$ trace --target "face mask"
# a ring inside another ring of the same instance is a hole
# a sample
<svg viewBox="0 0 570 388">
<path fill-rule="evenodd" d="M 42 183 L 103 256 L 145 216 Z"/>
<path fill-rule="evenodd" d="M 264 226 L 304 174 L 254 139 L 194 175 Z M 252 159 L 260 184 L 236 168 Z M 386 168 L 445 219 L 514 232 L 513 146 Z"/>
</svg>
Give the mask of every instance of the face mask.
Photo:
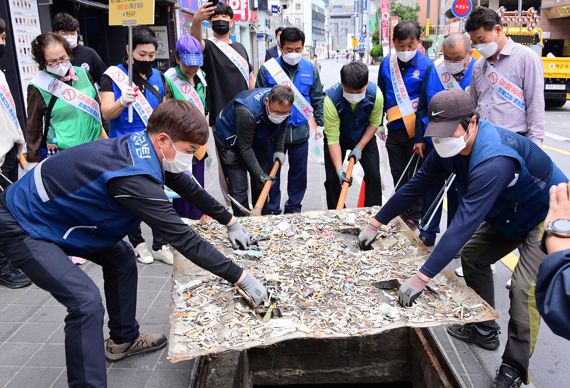
<svg viewBox="0 0 570 388">
<path fill-rule="evenodd" d="M 268 117 L 268 118 L 272 123 L 276 124 L 280 124 L 284 121 L 290 116 L 289 114 L 283 115 L 276 113 L 270 111 L 268 105 L 266 105 L 266 109 Z"/>
<path fill-rule="evenodd" d="M 410 51 L 396 51 L 397 56 L 400 61 L 406 63 L 413 59 L 415 56 L 417 52 L 417 48 L 416 50 Z"/>
<path fill-rule="evenodd" d="M 0 57 L 1 59 L 4 55 L 5 51 L 5 44 L 1 44 L 0 47 Z"/>
<path fill-rule="evenodd" d="M 169 139 L 176 153 L 174 159 L 171 161 L 166 159 L 165 155 L 161 147 L 161 151 L 163 155 L 163 159 L 162 161 L 164 170 L 170 172 L 175 173 L 179 173 L 184 172 L 191 168 L 193 159 L 193 155 L 181 152 L 177 150 L 173 143 L 171 139 Z"/>
<path fill-rule="evenodd" d="M 46 66 L 46 70 L 51 73 L 60 77 L 64 77 L 68 72 L 71 66 L 71 64 L 69 61 L 65 61 L 65 62 L 57 64 L 57 65 L 50 66 Z"/>
<path fill-rule="evenodd" d="M 64 37 L 65 39 L 68 43 L 71 49 L 75 48 L 78 44 L 77 45 L 78 36 L 76 35 L 68 35 Z"/>
<path fill-rule="evenodd" d="M 141 61 L 134 58 L 133 59 L 133 70 L 137 73 L 142 74 L 148 77 L 152 74 L 152 62 L 150 61 Z"/>
<path fill-rule="evenodd" d="M 452 74 L 458 74 L 465 70 L 465 66 L 465 60 L 464 60 L 460 62 L 454 62 L 445 60 L 445 66 L 448 71 Z"/>
<path fill-rule="evenodd" d="M 349 103 L 353 104 L 357 104 L 361 102 L 365 97 L 366 92 L 362 93 L 351 93 L 343 92 L 343 96 Z"/>
<path fill-rule="evenodd" d="M 496 54 L 498 50 L 498 43 L 493 40 L 492 42 L 488 43 L 479 44 L 475 46 L 475 47 L 484 58 L 489 58 Z"/>
<path fill-rule="evenodd" d="M 297 65 L 301 60 L 302 58 L 302 54 L 300 53 L 287 53 L 289 54 L 284 54 L 282 57 L 285 62 L 290 65 L 293 66 Z"/>
<path fill-rule="evenodd" d="M 459 154 L 462 150 L 466 148 L 467 144 L 471 137 L 470 135 L 466 142 L 463 136 L 457 138 L 453 137 L 443 138 L 439 138 L 433 137 L 432 139 L 435 150 L 441 158 L 447 158 L 455 156 Z"/>
<path fill-rule="evenodd" d="M 229 21 L 225 20 L 216 20 L 211 23 L 212 25 L 212 29 L 215 33 L 219 35 L 223 35 L 227 34 L 230 28 L 229 25 Z"/>
</svg>

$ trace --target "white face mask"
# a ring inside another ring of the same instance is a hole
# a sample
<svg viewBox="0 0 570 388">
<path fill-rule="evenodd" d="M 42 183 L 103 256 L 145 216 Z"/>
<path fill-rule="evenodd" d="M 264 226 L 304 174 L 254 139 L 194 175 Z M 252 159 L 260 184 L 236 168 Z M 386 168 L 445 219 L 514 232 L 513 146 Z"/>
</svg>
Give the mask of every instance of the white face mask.
<svg viewBox="0 0 570 388">
<path fill-rule="evenodd" d="M 64 37 L 65 39 L 68 43 L 71 49 L 77 47 L 78 36 L 76 35 L 68 35 Z"/>
<path fill-rule="evenodd" d="M 68 72 L 71 66 L 71 65 L 70 61 L 65 61 L 65 62 L 57 64 L 57 65 L 50 66 L 46 66 L 46 70 L 51 73 L 60 77 L 64 77 Z"/>
<path fill-rule="evenodd" d="M 413 59 L 415 56 L 417 52 L 417 48 L 416 50 L 410 51 L 396 51 L 397 56 L 400 61 L 406 63 Z"/>
<path fill-rule="evenodd" d="M 464 60 L 460 62 L 456 62 L 445 60 L 444 59 L 446 69 L 452 74 L 458 74 L 465 70 L 465 66 L 465 60 Z"/>
<path fill-rule="evenodd" d="M 173 143 L 171 139 L 169 139 L 176 153 L 174 159 L 171 161 L 167 159 L 161 147 L 161 151 L 163 156 L 162 162 L 164 170 L 173 173 L 181 173 L 186 171 L 191 168 L 193 159 L 193 155 L 181 152 L 177 150 Z"/>
<path fill-rule="evenodd" d="M 443 138 L 432 137 L 432 139 L 435 150 L 439 156 L 443 158 L 447 158 L 455 156 L 459 154 L 462 150 L 466 148 L 467 144 L 471 137 L 471 133 L 466 141 L 463 135 L 457 138 L 453 137 Z"/>
<path fill-rule="evenodd" d="M 365 98 L 366 92 L 362 93 L 348 93 L 343 91 L 343 96 L 349 103 L 353 104 L 357 104 L 361 102 Z"/>
<path fill-rule="evenodd" d="M 300 53 L 290 53 L 286 54 L 282 54 L 284 55 L 282 57 L 285 62 L 290 65 L 293 66 L 297 65 L 301 60 L 302 58 L 302 54 Z"/>
<path fill-rule="evenodd" d="M 268 117 L 268 118 L 272 123 L 276 124 L 280 124 L 287 119 L 290 115 L 290 114 L 283 115 L 281 114 L 275 113 L 270 111 L 269 108 L 268 104 L 266 104 L 266 109 Z"/>
<path fill-rule="evenodd" d="M 498 44 L 493 38 L 492 42 L 475 45 L 475 47 L 484 58 L 489 58 L 496 54 L 498 50 Z"/>
</svg>

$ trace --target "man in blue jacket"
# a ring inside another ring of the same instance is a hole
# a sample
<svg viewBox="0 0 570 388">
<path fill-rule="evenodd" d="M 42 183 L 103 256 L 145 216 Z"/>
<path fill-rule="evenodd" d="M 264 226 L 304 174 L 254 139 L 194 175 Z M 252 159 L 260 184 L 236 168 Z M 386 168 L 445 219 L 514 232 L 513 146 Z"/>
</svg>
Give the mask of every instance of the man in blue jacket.
<svg viewBox="0 0 570 388">
<path fill-rule="evenodd" d="M 514 272 L 510 296 L 511 303 L 507 343 L 493 387 L 519 387 L 523 381 L 528 382 L 529 357 L 533 352 L 539 325 L 539 316 L 533 296 L 538 269 L 545 256 L 541 248 L 542 224 L 548 210 L 549 198 L 548 189 L 568 179 L 541 148 L 525 137 L 507 130 L 495 127 L 492 123 L 479 119 L 473 99 L 468 93 L 459 89 L 441 91 L 433 97 L 429 107 L 429 123 L 425 136 L 431 136 L 436 152 L 429 155 L 416 175 L 395 194 L 359 235 L 360 245 L 365 246 L 373 242 L 380 226 L 389 222 L 442 178 L 454 173 L 463 193 L 459 208 L 449 227 L 428 259 L 416 274 L 405 282 L 399 290 L 400 303 L 409 307 L 422 292 L 429 280 L 438 274 L 460 250 L 466 283 L 491 305 L 494 306 L 494 287 L 491 265 L 513 250 L 519 248 L 520 260 Z M 485 322 L 450 326 L 448 331 L 453 337 L 489 350 L 499 348 L 499 325 L 494 321 Z"/>
<path fill-rule="evenodd" d="M 198 265 L 232 283 L 238 284 L 259 304 L 266 296 L 265 288 L 256 279 L 226 257 L 181 220 L 164 193 L 165 184 L 216 220 L 227 226 L 232 245 L 247 247 L 251 242 L 251 236 L 226 209 L 201 188 L 192 178 L 184 173 L 192 163 L 192 153 L 208 141 L 208 127 L 203 114 L 189 102 L 169 100 L 157 107 L 149 118 L 147 130 L 108 140 L 89 143 L 69 149 L 45 160 L 0 195 L 0 250 L 39 287 L 49 292 L 68 309 L 65 324 L 65 343 L 68 383 L 71 387 L 106 387 L 106 360 L 113 362 L 135 354 L 157 350 L 167 345 L 164 334 L 140 334 L 136 314 L 137 282 L 137 265 L 134 250 L 122 239 L 143 221 L 183 255 Z M 109 323 L 109 339 L 104 341 L 102 328 L 105 314 L 99 289 L 91 279 L 68 259 L 68 255 L 79 255 L 101 266 L 104 274 L 104 285 Z"/>
</svg>

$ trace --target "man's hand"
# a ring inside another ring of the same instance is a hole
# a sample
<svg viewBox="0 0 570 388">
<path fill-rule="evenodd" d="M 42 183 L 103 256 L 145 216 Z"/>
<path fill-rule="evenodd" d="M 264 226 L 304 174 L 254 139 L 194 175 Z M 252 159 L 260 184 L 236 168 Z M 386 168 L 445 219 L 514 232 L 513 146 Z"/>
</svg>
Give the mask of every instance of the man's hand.
<svg viewBox="0 0 570 388">
<path fill-rule="evenodd" d="M 193 17 L 193 21 L 196 22 L 200 23 L 206 20 L 209 20 L 210 17 L 214 12 L 217 6 L 213 6 L 212 3 L 208 2 L 209 3 L 204 3 L 196 12 Z"/>
<path fill-rule="evenodd" d="M 267 173 L 263 172 L 262 172 L 259 178 L 262 183 L 264 184 L 268 181 L 275 181 L 276 178 L 272 176 L 269 176 Z"/>
<path fill-rule="evenodd" d="M 405 307 L 411 307 L 416 300 L 422 292 L 425 287 L 429 282 L 429 278 L 422 273 L 418 272 L 412 277 L 407 280 L 400 288 L 398 292 L 399 300 L 400 304 Z"/>
<path fill-rule="evenodd" d="M 278 151 L 273 154 L 273 160 L 274 162 L 278 160 L 280 164 L 280 166 L 283 166 L 285 163 L 285 154 L 282 152 L 281 152 Z"/>
<path fill-rule="evenodd" d="M 421 158 L 424 158 L 425 147 L 425 143 L 421 142 L 422 143 L 415 143 L 413 147 L 413 152 L 414 154 L 418 154 Z"/>
<path fill-rule="evenodd" d="M 351 186 L 352 182 L 352 178 L 348 179 L 346 176 L 345 172 L 341 169 L 337 170 L 337 175 L 339 179 L 341 185 L 346 182 L 347 183 L 349 184 L 349 188 Z"/>
<path fill-rule="evenodd" d="M 244 271 L 241 276 L 237 283 L 237 285 L 249 295 L 255 301 L 256 305 L 260 305 L 263 301 L 268 299 L 267 289 L 255 278 L 251 275 L 245 271 Z"/>
<path fill-rule="evenodd" d="M 252 241 L 252 237 L 251 233 L 240 224 L 234 217 L 227 226 L 228 234 L 233 249 L 239 249 L 244 250 L 250 247 Z"/>
<path fill-rule="evenodd" d="M 544 223 L 545 226 L 552 221 L 559 219 L 570 219 L 570 185 L 566 183 L 561 183 L 556 186 L 552 186 L 550 189 L 550 197 L 549 210 Z M 556 252 L 564 249 L 568 249 L 569 239 L 555 236 L 555 235 L 550 234 L 546 236 L 545 243 L 548 253 Z"/>
<path fill-rule="evenodd" d="M 361 231 L 358 237 L 359 245 L 362 250 L 368 250 L 372 244 L 376 239 L 377 235 L 380 225 L 377 220 L 373 220 L 367 224 L 365 228 Z"/>
<path fill-rule="evenodd" d="M 362 150 L 358 147 L 355 146 L 350 153 L 348 158 L 354 157 L 356 163 L 359 162 L 362 156 Z"/>
</svg>

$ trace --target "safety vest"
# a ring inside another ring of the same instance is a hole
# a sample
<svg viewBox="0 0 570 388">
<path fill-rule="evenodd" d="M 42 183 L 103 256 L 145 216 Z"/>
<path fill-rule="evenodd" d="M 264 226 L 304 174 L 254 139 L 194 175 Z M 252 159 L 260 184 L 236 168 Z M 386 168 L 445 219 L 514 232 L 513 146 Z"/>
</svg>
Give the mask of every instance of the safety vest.
<svg viewBox="0 0 570 388">
<path fill-rule="evenodd" d="M 59 97 L 55 103 L 51 112 L 50 126 L 47 135 L 47 144 L 55 144 L 60 149 L 65 149 L 96 140 L 101 136 L 102 124 L 91 115 L 79 109 L 74 107 Z M 71 80 L 71 86 L 94 99 L 97 97 L 97 92 L 90 80 L 84 68 L 74 66 L 74 71 L 79 80 Z M 46 106 L 48 107 L 53 96 L 46 91 L 32 83 L 32 84 L 41 94 Z M 47 72 L 45 72 L 54 78 L 57 78 L 57 76 Z"/>
<path fill-rule="evenodd" d="M 343 88 L 341 82 L 335 85 L 326 91 L 327 96 L 331 99 L 337 111 L 340 121 L 340 143 L 351 149 L 358 143 L 365 131 L 369 123 L 370 115 L 375 105 L 377 90 L 377 85 L 369 81 L 366 91 L 365 99 L 359 103 L 356 112 L 351 105 L 343 96 Z"/>
<path fill-rule="evenodd" d="M 140 224 L 140 219 L 121 206 L 109 196 L 107 185 L 111 179 L 144 174 L 163 186 L 164 180 L 162 168 L 153 146 L 146 132 L 138 132 L 118 138 L 87 143 L 56 154 L 38 164 L 33 171 L 25 175 L 8 189 L 6 195 L 7 208 L 22 228 L 34 239 L 53 242 L 62 248 L 69 254 L 81 254 L 111 247 Z"/>
<path fill-rule="evenodd" d="M 134 109 L 133 112 L 133 123 L 128 123 L 128 110 L 126 107 L 119 116 L 109 122 L 109 137 L 119 137 L 123 135 L 144 130 L 146 126 Z M 148 83 L 154 86 L 161 96 L 164 97 L 165 93 L 165 89 L 163 80 L 161 74 L 158 70 L 153 68 L 151 77 L 147 79 Z M 148 87 L 145 87 L 145 97 L 153 109 L 161 102 L 149 89 Z M 121 90 L 114 82 L 113 87 L 115 100 L 118 100 L 121 96 Z M 127 74 L 129 73 L 123 64 L 116 65 Z"/>
<path fill-rule="evenodd" d="M 310 62 L 302 58 L 298 65 L 298 69 L 294 79 L 293 83 L 309 103 L 311 103 L 310 95 L 314 82 L 314 65 Z M 306 118 L 301 114 L 295 106 L 293 106 L 290 118 L 288 120 L 288 124 L 297 127 L 306 125 L 308 122 Z M 268 71 L 264 67 L 268 88 L 277 85 L 277 83 Z M 275 59 L 281 67 L 285 69 L 281 57 Z"/>
<path fill-rule="evenodd" d="M 467 190 L 471 173 L 476 167 L 489 160 L 498 156 L 505 156 L 513 159 L 518 163 L 517 175 L 509 185 L 499 196 L 486 216 L 485 221 L 494 226 L 497 232 L 506 237 L 515 240 L 519 240 L 523 238 L 537 225 L 544 220 L 549 208 L 549 190 L 551 186 L 568 181 L 563 172 L 556 166 L 545 152 L 530 140 L 516 133 L 497 127 L 485 120 L 480 120 L 477 134 L 470 157 L 467 176 L 460 169 L 456 176 L 463 189 Z M 455 163 L 456 157 L 442 159 L 444 167 L 451 172 Z"/>
<path fill-rule="evenodd" d="M 418 52 L 414 58 L 410 61 L 410 65 L 402 76 L 410 100 L 414 101 L 414 108 L 417 109 L 417 103 L 427 68 L 431 62 L 428 57 Z M 385 86 L 385 98 L 384 105 L 387 112 L 392 109 L 397 110 L 398 106 L 391 79 L 390 70 L 390 56 L 386 56 L 383 60 L 380 67 L 380 77 L 383 77 Z M 389 129 L 406 129 L 404 122 L 398 115 L 394 115 L 395 119 L 390 117 L 388 118 L 389 122 Z M 389 114 L 388 116 L 393 116 Z"/>
<path fill-rule="evenodd" d="M 194 78 L 199 78 L 200 82 L 197 83 L 194 89 L 198 95 L 203 106 L 206 107 L 205 94 L 205 86 L 202 82 L 202 79 L 204 79 L 204 75 L 202 70 L 197 71 L 203 75 Z M 186 97 L 174 82 L 169 83 L 171 90 L 173 99 L 185 101 L 188 99 Z M 181 71 L 179 66 L 174 67 L 176 74 L 182 81 L 186 82 L 190 82 L 184 73 Z"/>
<path fill-rule="evenodd" d="M 265 145 L 269 142 L 273 142 L 278 134 L 285 130 L 286 121 L 280 124 L 275 124 L 269 121 L 264 103 L 264 99 L 272 89 L 270 88 L 263 88 L 259 89 L 247 90 L 238 94 L 224 109 L 218 116 L 216 122 L 216 136 L 230 146 L 237 147 L 239 143 L 239 139 L 236 133 L 236 114 L 235 112 L 236 104 L 240 104 L 248 108 L 257 125 L 255 135 L 254 144 L 261 146 Z"/>
</svg>

